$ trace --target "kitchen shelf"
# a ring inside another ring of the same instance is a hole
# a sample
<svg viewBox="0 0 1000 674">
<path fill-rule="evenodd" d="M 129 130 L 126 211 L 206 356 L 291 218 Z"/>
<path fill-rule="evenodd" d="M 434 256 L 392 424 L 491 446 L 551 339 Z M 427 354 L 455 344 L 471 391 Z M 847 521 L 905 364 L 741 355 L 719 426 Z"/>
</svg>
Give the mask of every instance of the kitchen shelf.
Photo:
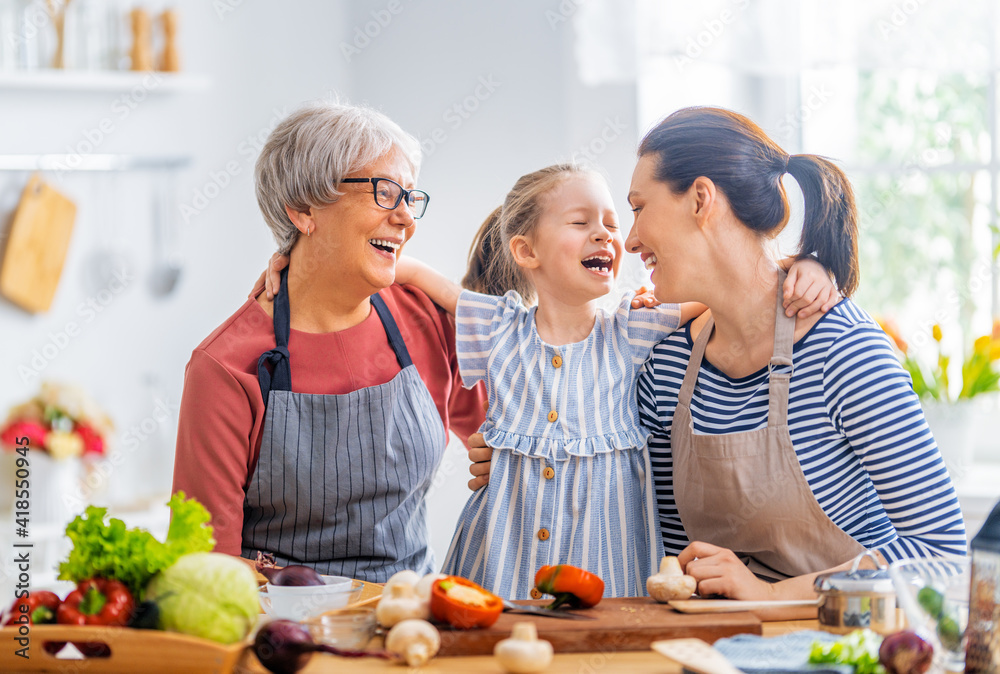
<svg viewBox="0 0 1000 674">
<path fill-rule="evenodd" d="M 126 93 L 139 88 L 150 94 L 185 93 L 206 91 L 212 83 L 209 76 L 183 73 L 116 71 L 99 71 L 40 69 L 30 71 L 0 72 L 0 91 L 45 91 L 64 92 L 68 91 Z"/>
<path fill-rule="evenodd" d="M 15 155 L 0 155 L 0 171 L 125 171 L 148 170 L 176 170 L 187 167 L 191 162 L 191 156 L 144 156 L 117 154 L 40 154 Z"/>
</svg>

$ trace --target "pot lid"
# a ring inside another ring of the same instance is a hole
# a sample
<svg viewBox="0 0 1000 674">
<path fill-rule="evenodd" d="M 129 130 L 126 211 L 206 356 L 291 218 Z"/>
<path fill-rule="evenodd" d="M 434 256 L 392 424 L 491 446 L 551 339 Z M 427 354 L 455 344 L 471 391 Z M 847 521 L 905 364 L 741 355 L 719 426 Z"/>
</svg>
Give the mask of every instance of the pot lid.
<svg viewBox="0 0 1000 674">
<path fill-rule="evenodd" d="M 874 552 L 867 551 L 856 557 L 850 570 L 834 572 L 820 575 L 814 580 L 814 589 L 818 592 L 838 591 L 856 593 L 876 593 L 885 594 L 894 593 L 894 588 L 886 566 L 881 565 Z M 860 562 L 866 557 L 872 559 L 878 567 L 877 569 L 859 569 Z"/>
</svg>

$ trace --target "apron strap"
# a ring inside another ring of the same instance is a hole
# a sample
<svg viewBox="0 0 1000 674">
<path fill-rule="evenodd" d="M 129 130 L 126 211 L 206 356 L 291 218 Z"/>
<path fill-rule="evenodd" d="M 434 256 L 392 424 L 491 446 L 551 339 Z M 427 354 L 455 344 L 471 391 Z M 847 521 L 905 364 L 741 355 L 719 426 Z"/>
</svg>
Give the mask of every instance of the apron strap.
<svg viewBox="0 0 1000 674">
<path fill-rule="evenodd" d="M 769 402 L 768 427 L 783 426 L 787 424 L 788 392 L 793 369 L 792 359 L 794 344 L 795 317 L 786 317 L 783 306 L 783 284 L 788 274 L 779 268 L 773 353 L 768 365 L 769 373 Z M 695 341 L 690 358 L 678 396 L 678 404 L 690 405 L 700 368 L 708 342 L 714 330 L 714 317 L 710 317 Z"/>
<path fill-rule="evenodd" d="M 678 405 L 690 405 L 700 368 L 708 342 L 714 330 L 714 317 L 710 317 L 696 339 L 694 343 L 689 361 L 689 366 L 686 371 L 678 396 Z"/>
<path fill-rule="evenodd" d="M 289 352 L 287 347 L 290 330 L 290 309 L 288 295 L 288 267 L 281 271 L 281 285 L 279 291 L 274 300 L 273 311 L 273 325 L 276 343 L 276 347 L 266 352 L 259 357 L 258 364 L 258 379 L 265 407 L 267 406 L 270 390 L 291 391 L 291 377 L 289 357 Z M 266 366 L 269 362 L 272 368 L 269 372 Z"/>
<path fill-rule="evenodd" d="M 779 267 L 773 354 L 768 366 L 769 372 L 769 394 L 768 427 L 778 427 L 787 425 L 788 394 L 793 368 L 794 333 L 796 321 L 796 316 L 787 317 L 783 305 L 783 287 L 787 273 Z"/>
<path fill-rule="evenodd" d="M 287 287 L 288 267 L 281 271 L 281 286 L 274 300 L 273 321 L 276 347 L 262 354 L 258 361 L 258 379 L 265 407 L 267 407 L 270 391 L 292 391 L 288 343 L 290 331 L 290 308 Z M 401 369 L 412 366 L 412 359 L 395 321 L 385 302 L 379 295 L 375 294 L 369 298 L 383 326 Z M 272 367 L 269 371 L 268 364 Z"/>
<path fill-rule="evenodd" d="M 371 302 L 377 313 L 387 334 L 390 344 L 402 369 L 412 365 L 412 360 L 405 343 L 394 319 L 383 299 L 377 294 L 371 296 Z"/>
</svg>

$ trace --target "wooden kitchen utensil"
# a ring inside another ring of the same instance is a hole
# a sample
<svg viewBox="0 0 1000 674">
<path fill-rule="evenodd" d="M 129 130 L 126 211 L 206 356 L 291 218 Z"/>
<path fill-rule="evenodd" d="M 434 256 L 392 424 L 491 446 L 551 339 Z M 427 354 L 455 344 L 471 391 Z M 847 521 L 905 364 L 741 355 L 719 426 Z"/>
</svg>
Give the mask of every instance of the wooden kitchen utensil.
<svg viewBox="0 0 1000 674">
<path fill-rule="evenodd" d="M 153 63 L 151 21 L 149 13 L 141 8 L 136 8 L 131 11 L 131 22 L 133 42 L 131 52 L 131 71 L 153 71 Z"/>
<path fill-rule="evenodd" d="M 749 613 L 686 615 L 647 597 L 604 599 L 596 607 L 575 612 L 592 616 L 593 620 L 569 620 L 504 612 L 491 628 L 471 630 L 454 630 L 441 626 L 441 656 L 490 655 L 496 643 L 509 637 L 515 622 L 529 621 L 535 623 L 539 638 L 551 642 L 556 653 L 599 651 L 606 652 L 648 650 L 654 641 L 685 637 L 696 637 L 709 642 L 742 633 L 761 634 L 761 621 Z M 550 602 L 542 600 L 517 603 L 542 606 Z"/>
<path fill-rule="evenodd" d="M 71 200 L 44 182 L 36 173 L 30 179 L 23 192 L 12 222 L 0 275 L 0 292 L 11 301 L 32 313 L 44 312 L 50 308 L 63 268 L 74 224 L 76 206 Z"/>
<path fill-rule="evenodd" d="M 178 20 L 178 12 L 174 9 L 167 9 L 161 14 L 159 18 L 164 37 L 163 48 L 159 61 L 159 70 L 166 72 L 178 72 L 180 69 L 180 59 L 177 47 L 176 33 Z"/>
<path fill-rule="evenodd" d="M 687 600 L 672 600 L 668 602 L 671 607 L 683 613 L 720 613 L 748 611 L 754 614 L 763 622 L 794 620 L 817 619 L 819 600 L 746 601 L 721 599 L 689 599 Z"/>
<path fill-rule="evenodd" d="M 740 670 L 733 666 L 721 653 L 704 641 L 694 638 L 657 641 L 651 644 L 651 648 L 662 655 L 679 663 L 686 669 L 701 674 L 741 674 Z"/>
<path fill-rule="evenodd" d="M 46 0 L 46 8 L 51 22 L 56 32 L 56 47 L 53 55 L 52 68 L 61 69 L 65 67 L 65 20 L 66 12 L 71 0 Z"/>
</svg>

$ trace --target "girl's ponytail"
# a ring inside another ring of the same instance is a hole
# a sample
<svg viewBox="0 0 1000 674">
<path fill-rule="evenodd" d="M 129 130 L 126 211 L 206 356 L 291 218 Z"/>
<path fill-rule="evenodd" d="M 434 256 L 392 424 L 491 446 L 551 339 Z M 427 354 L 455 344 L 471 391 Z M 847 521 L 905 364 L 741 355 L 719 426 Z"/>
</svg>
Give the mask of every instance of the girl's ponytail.
<svg viewBox="0 0 1000 674">
<path fill-rule="evenodd" d="M 844 296 L 849 297 L 856 291 L 859 281 L 858 244 L 858 215 L 852 188 L 844 172 L 827 159 L 814 155 L 791 155 L 788 161 L 787 170 L 797 181 L 803 193 L 805 210 L 800 248 L 801 256 L 815 255 L 819 262 L 833 273 L 840 291 Z"/>
<path fill-rule="evenodd" d="M 505 245 L 501 229 L 502 206 L 493 210 L 480 227 L 476 234 L 469 252 L 467 271 L 461 282 L 463 288 L 479 293 L 500 296 L 511 290 L 515 290 L 529 303 L 533 298 L 535 292 L 514 263 L 506 263 Z"/>
<path fill-rule="evenodd" d="M 470 250 L 467 272 L 462 281 L 463 288 L 485 294 L 500 296 L 511 290 L 518 292 L 527 304 L 534 304 L 536 297 L 536 292 L 529 278 L 516 263 L 509 249 L 510 241 L 516 236 L 531 237 L 544 210 L 542 197 L 553 189 L 568 175 L 590 172 L 588 168 L 573 162 L 549 166 L 534 172 L 521 176 L 506 196 L 503 205 L 495 209 L 480 227 Z"/>
</svg>

